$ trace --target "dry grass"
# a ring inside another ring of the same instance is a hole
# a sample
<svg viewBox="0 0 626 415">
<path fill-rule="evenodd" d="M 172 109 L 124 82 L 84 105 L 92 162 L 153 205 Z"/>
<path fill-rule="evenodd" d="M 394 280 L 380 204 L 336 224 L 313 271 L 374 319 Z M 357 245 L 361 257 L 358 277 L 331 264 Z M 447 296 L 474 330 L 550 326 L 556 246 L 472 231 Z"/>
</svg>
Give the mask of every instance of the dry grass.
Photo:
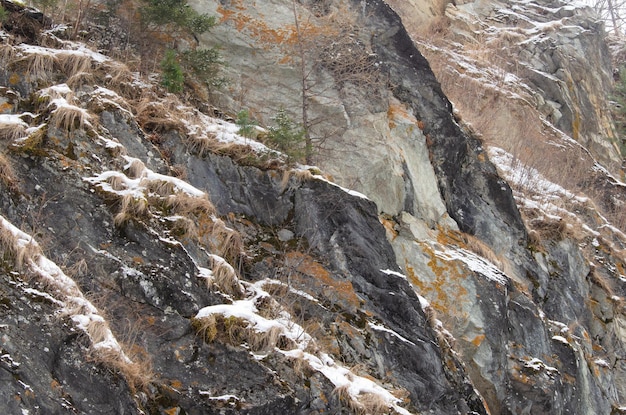
<svg viewBox="0 0 626 415">
<path fill-rule="evenodd" d="M 9 123 L 5 124 L 0 124 L 0 139 L 2 140 L 13 141 L 26 135 L 26 131 L 27 127 L 25 124 L 17 123 Z"/>
<path fill-rule="evenodd" d="M 55 56 L 50 54 L 31 53 L 31 54 L 12 60 L 10 67 L 12 70 L 19 71 L 23 71 L 27 77 L 38 79 L 48 79 L 54 71 L 55 66 L 58 62 Z"/>
<path fill-rule="evenodd" d="M 257 331 L 245 320 L 234 316 L 226 317 L 220 314 L 215 314 L 205 317 L 192 319 L 192 326 L 197 333 L 201 335 L 204 340 L 208 342 L 212 342 L 218 340 L 237 346 L 246 343 L 251 350 L 255 352 L 269 352 L 282 342 L 282 331 L 280 327 L 273 327 L 266 331 Z"/>
<path fill-rule="evenodd" d="M 6 186 L 10 191 L 18 191 L 18 179 L 9 160 L 4 154 L 0 153 L 0 182 Z"/>
<path fill-rule="evenodd" d="M 210 283 L 226 294 L 238 299 L 243 298 L 245 291 L 239 280 L 236 270 L 227 262 L 222 258 L 216 255 L 210 255 L 211 268 L 213 277 Z"/>
<path fill-rule="evenodd" d="M 135 158 L 131 162 L 126 170 L 127 170 L 127 176 L 132 179 L 136 179 L 142 176 L 143 173 L 146 169 L 145 164 L 140 160 Z"/>
<path fill-rule="evenodd" d="M 71 105 L 65 105 L 57 108 L 52 112 L 50 121 L 53 126 L 57 128 L 60 128 L 66 131 L 82 130 L 85 126 L 90 124 L 90 117 L 88 113 L 81 108 Z"/>
<path fill-rule="evenodd" d="M 90 56 L 85 54 L 81 54 L 68 52 L 61 52 L 56 54 L 57 60 L 60 67 L 64 74 L 69 78 L 79 73 L 87 73 L 91 72 L 92 68 L 92 61 Z"/>
<path fill-rule="evenodd" d="M 10 264 L 12 268 L 18 271 L 22 271 L 26 263 L 30 260 L 41 254 L 41 250 L 38 244 L 32 240 L 28 242 L 23 240 L 18 240 L 14 234 L 4 226 L 0 228 L 0 250 L 3 254 L 2 259 Z"/>
<path fill-rule="evenodd" d="M 118 212 L 114 218 L 114 224 L 116 227 L 120 227 L 132 220 L 140 219 L 149 215 L 149 207 L 148 202 L 145 198 L 136 196 L 131 194 L 126 194 L 120 199 Z"/>
</svg>

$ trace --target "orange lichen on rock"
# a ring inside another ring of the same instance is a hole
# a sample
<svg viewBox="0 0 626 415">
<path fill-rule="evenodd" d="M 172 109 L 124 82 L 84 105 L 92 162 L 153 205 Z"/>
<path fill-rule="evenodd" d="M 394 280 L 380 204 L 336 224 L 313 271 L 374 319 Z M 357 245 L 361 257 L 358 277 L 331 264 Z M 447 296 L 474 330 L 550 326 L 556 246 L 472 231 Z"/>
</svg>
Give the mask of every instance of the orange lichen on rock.
<svg viewBox="0 0 626 415">
<path fill-rule="evenodd" d="M 314 289 L 320 291 L 323 296 L 333 303 L 338 303 L 350 310 L 355 310 L 360 306 L 362 301 L 356 294 L 350 281 L 342 281 L 334 278 L 330 272 L 312 257 L 306 254 L 298 252 L 291 252 L 286 255 L 285 262 L 289 268 L 296 271 L 292 278 L 302 279 L 309 287 L 312 283 Z"/>
<path fill-rule="evenodd" d="M 417 292 L 427 298 L 433 308 L 437 311 L 443 314 L 462 318 L 465 317 L 455 310 L 454 304 L 463 299 L 468 293 L 467 289 L 463 286 L 464 279 L 464 275 L 456 265 L 442 260 L 437 257 L 432 247 L 426 244 L 422 244 L 423 252 L 427 254 L 430 258 L 427 264 L 435 275 L 435 279 L 420 278 L 415 272 L 414 268 L 407 263 L 405 265 L 406 274 L 408 279 L 415 288 Z"/>
<path fill-rule="evenodd" d="M 393 129 L 397 126 L 397 122 L 401 122 L 406 123 L 415 124 L 419 127 L 420 122 L 416 119 L 406 106 L 400 103 L 391 103 L 388 108 L 387 113 L 389 128 Z"/>
</svg>

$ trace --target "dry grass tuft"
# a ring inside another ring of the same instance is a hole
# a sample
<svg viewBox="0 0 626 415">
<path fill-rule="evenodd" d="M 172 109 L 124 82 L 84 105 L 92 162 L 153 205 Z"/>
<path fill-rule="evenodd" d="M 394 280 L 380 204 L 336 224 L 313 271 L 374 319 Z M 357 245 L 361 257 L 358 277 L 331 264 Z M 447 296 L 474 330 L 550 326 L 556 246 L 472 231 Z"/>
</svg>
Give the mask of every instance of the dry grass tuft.
<svg viewBox="0 0 626 415">
<path fill-rule="evenodd" d="M 0 251 L 3 253 L 2 260 L 10 263 L 15 270 L 20 271 L 24 269 L 24 265 L 30 260 L 41 254 L 40 246 L 35 241 L 31 240 L 27 241 L 19 239 L 7 228 L 3 226 L 0 229 Z"/>
<path fill-rule="evenodd" d="M 0 139 L 4 140 L 13 141 L 19 138 L 26 136 L 26 132 L 27 126 L 21 123 L 4 123 L 0 125 Z"/>
<path fill-rule="evenodd" d="M 136 179 L 142 176 L 143 173 L 146 169 L 145 164 L 140 160 L 136 158 L 132 160 L 127 169 L 127 173 L 128 177 L 132 179 Z"/>
<path fill-rule="evenodd" d="M 119 209 L 114 218 L 114 226 L 120 227 L 132 220 L 136 220 L 145 217 L 149 215 L 149 206 L 147 201 L 145 198 L 136 196 L 131 194 L 125 194 L 119 202 Z"/>
<path fill-rule="evenodd" d="M 200 197 L 190 195 L 184 192 L 178 192 L 178 193 L 168 196 L 166 200 L 166 205 L 176 213 L 184 216 L 192 214 L 197 216 L 208 215 L 212 215 L 216 212 L 215 208 L 208 198 L 208 196 Z"/>
<path fill-rule="evenodd" d="M 30 78 L 43 79 L 48 79 L 53 72 L 56 64 L 57 64 L 57 60 L 55 56 L 50 54 L 31 53 L 23 57 L 12 60 L 11 69 L 18 71 L 24 71 L 26 76 Z"/>
<path fill-rule="evenodd" d="M 92 66 L 92 61 L 90 56 L 85 54 L 81 54 L 68 52 L 61 52 L 56 55 L 58 64 L 65 75 L 70 78 L 79 73 L 87 73 L 91 72 Z"/>
<path fill-rule="evenodd" d="M 89 114 L 84 110 L 82 108 L 71 105 L 66 105 L 56 108 L 51 115 L 51 123 L 54 127 L 63 129 L 67 131 L 81 130 L 87 125 L 89 124 L 90 118 Z"/>
<path fill-rule="evenodd" d="M 235 298 L 242 298 L 245 293 L 243 286 L 239 283 L 239 278 L 235 269 L 224 259 L 216 255 L 211 255 L 210 258 L 213 277 L 210 283 L 217 287 L 221 291 Z"/>
<path fill-rule="evenodd" d="M 0 153 L 0 182 L 4 184 L 10 191 L 18 191 L 18 180 L 16 175 L 10 162 L 4 154 Z"/>
</svg>

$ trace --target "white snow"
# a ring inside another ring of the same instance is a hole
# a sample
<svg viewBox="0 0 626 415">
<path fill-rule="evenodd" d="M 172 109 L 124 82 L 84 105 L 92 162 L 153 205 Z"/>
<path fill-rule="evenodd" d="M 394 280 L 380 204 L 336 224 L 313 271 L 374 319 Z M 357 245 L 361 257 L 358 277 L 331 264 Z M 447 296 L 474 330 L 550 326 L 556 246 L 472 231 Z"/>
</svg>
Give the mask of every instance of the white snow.
<svg viewBox="0 0 626 415">
<path fill-rule="evenodd" d="M 385 273 L 385 274 L 397 277 L 402 279 L 407 280 L 407 278 L 404 274 L 391 270 L 387 269 L 385 270 L 381 270 L 381 272 Z"/>
<path fill-rule="evenodd" d="M 373 323 L 372 322 L 368 322 L 369 327 L 370 327 L 375 330 L 386 332 L 391 334 L 402 341 L 409 344 L 414 345 L 415 345 L 415 343 L 407 339 L 396 332 L 382 325 Z"/>
<path fill-rule="evenodd" d="M 103 318 L 94 305 L 85 298 L 77 284 L 60 269 L 55 263 L 44 256 L 37 242 L 29 235 L 22 231 L 0 215 L 0 226 L 11 233 L 14 238 L 13 243 L 16 248 L 22 248 L 30 244 L 33 249 L 34 253 L 30 258 L 25 258 L 30 269 L 44 284 L 49 287 L 51 293 L 58 293 L 60 297 L 53 302 L 59 305 L 63 304 L 59 311 L 63 315 L 67 315 L 91 338 L 94 349 L 106 348 L 118 352 L 121 358 L 130 361 L 123 353 L 121 347 L 106 324 Z M 99 330 L 100 334 L 98 339 L 93 339 L 90 325 L 93 321 L 102 325 Z"/>
<path fill-rule="evenodd" d="M 277 327 L 282 335 L 292 340 L 295 348 L 288 350 L 275 349 L 275 351 L 289 357 L 306 360 L 313 370 L 319 371 L 337 387 L 346 387 L 349 395 L 358 403 L 359 395 L 366 393 L 376 394 L 398 413 L 404 415 L 411 414 L 399 405 L 401 401 L 384 388 L 368 378 L 359 376 L 342 366 L 326 353 L 320 352 L 313 354 L 305 351 L 314 340 L 299 324 L 295 323 L 289 314 L 285 311 L 281 312 L 279 317 L 275 319 L 269 319 L 259 315 L 258 310 L 255 305 L 258 299 L 270 295 L 261 288 L 271 280 L 262 280 L 253 284 L 246 283 L 249 295 L 246 299 L 235 301 L 231 304 L 216 305 L 203 308 L 196 314 L 196 318 L 203 318 L 220 313 L 225 317 L 235 317 L 245 320 L 254 331 L 261 332 L 266 332 Z M 370 323 L 371 328 L 391 333 L 404 342 L 412 343 L 397 333 L 383 326 Z M 256 356 L 260 359 L 265 356 Z"/>
<path fill-rule="evenodd" d="M 24 127 L 25 128 L 29 127 L 28 126 L 21 118 L 21 114 L 0 114 L 0 124 L 11 125 L 19 125 Z"/>
<path fill-rule="evenodd" d="M 456 260 L 463 262 L 471 270 L 484 276 L 493 281 L 503 285 L 506 285 L 508 278 L 499 268 L 487 260 L 465 249 L 450 246 L 444 251 L 436 251 L 436 256 L 445 261 Z"/>
<path fill-rule="evenodd" d="M 321 175 L 312 175 L 312 179 L 313 178 L 317 180 L 323 181 L 331 185 L 339 188 L 345 192 L 353 196 L 367 200 L 369 200 L 369 198 L 363 194 L 359 192 L 343 187 L 329 180 L 328 179 Z"/>
<path fill-rule="evenodd" d="M 566 338 L 565 338 L 562 336 L 556 335 L 552 337 L 552 341 L 553 340 L 560 342 L 564 344 L 569 345 L 569 343 Z"/>
<path fill-rule="evenodd" d="M 533 358 L 524 362 L 525 367 L 529 368 L 535 371 L 540 371 L 544 370 L 550 372 L 558 372 L 558 370 L 554 367 L 549 366 L 544 363 L 541 359 L 537 358 Z"/>
</svg>

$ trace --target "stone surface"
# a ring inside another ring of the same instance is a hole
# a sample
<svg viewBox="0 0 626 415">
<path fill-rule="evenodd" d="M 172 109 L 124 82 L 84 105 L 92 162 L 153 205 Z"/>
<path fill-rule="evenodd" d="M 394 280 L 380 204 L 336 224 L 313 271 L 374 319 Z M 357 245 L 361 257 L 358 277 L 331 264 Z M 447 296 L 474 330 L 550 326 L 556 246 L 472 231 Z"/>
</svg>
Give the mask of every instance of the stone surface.
<svg viewBox="0 0 626 415">
<path fill-rule="evenodd" d="M 243 158 L 225 152 L 199 154 L 182 127 L 144 130 L 130 112 L 114 106 L 91 112 L 92 129 L 49 127 L 40 141 L 29 138 L 22 147 L 8 138 L 0 139 L 4 165 L 10 166 L 16 182 L 0 179 L 0 214 L 37 240 L 47 258 L 58 264 L 99 311 L 128 356 L 150 375 L 147 384 L 139 384 L 121 367 L 98 359 L 95 344 L 70 318 L 60 315 L 62 292 L 40 282 L 31 264 L 20 267 L 3 228 L 0 267 L 0 376 L 7 387 L 1 390 L 0 412 L 65 413 L 310 414 L 389 413 L 389 406 L 360 408 L 372 395 L 348 401 L 337 379 L 297 356 L 306 352 L 324 361 L 322 368 L 344 369 L 350 379 L 369 380 L 395 397 L 406 412 L 443 414 L 610 413 L 626 403 L 624 354 L 624 239 L 582 196 L 562 203 L 560 222 L 545 207 L 556 198 L 548 191 L 539 204 L 518 189 L 514 193 L 488 158 L 482 143 L 454 118 L 452 105 L 395 11 L 383 0 L 353 1 L 358 38 L 371 53 L 389 85 L 339 84 L 327 68 L 318 68 L 316 88 L 327 91 L 313 99 L 312 113 L 325 119 L 320 131 L 335 132 L 318 154 L 320 167 L 344 188 L 317 174 L 317 167 L 268 167 L 252 152 Z M 219 96 L 224 114 L 248 107 L 260 121 L 267 121 L 282 104 L 297 114 L 299 102 L 297 67 L 286 56 L 284 36 L 294 33 L 292 1 L 232 1 L 194 3 L 201 11 L 219 15 L 223 23 L 202 42 L 221 42 L 233 84 Z M 199 310 L 211 306 L 227 307 L 252 298 L 257 315 L 270 320 L 288 317 L 290 327 L 302 327 L 313 340 L 303 351 L 293 347 L 299 339 L 278 338 L 274 347 L 257 349 L 242 318 L 222 315 L 214 327 L 196 316 Z M 143 182 L 147 211 L 136 212 L 128 221 L 115 220 L 124 200 L 93 178 L 105 171 L 130 184 L 129 157 L 137 158 L 152 171 L 176 189 Z M 9 113 L 31 112 L 38 85 L 5 65 L 0 71 L 0 101 Z M 183 219 L 167 200 L 181 196 L 182 180 L 207 194 L 216 210 L 188 210 Z M 566 106 L 552 95 L 542 101 L 556 123 L 570 123 Z M 296 10 L 313 24 L 322 25 L 323 14 L 315 3 L 305 3 Z M 414 23 L 437 13 L 409 1 L 400 11 L 408 14 L 411 6 L 422 8 Z M 77 105 L 87 106 L 95 90 L 87 88 L 77 92 Z M 621 187 L 602 173 L 597 175 L 598 185 Z M 28 123 L 44 122 L 51 115 L 44 110 Z M 48 82 L 65 82 L 66 74 L 54 72 Z M 489 2 L 473 5 L 490 11 Z M 572 17 L 564 6 L 562 18 Z"/>
</svg>

